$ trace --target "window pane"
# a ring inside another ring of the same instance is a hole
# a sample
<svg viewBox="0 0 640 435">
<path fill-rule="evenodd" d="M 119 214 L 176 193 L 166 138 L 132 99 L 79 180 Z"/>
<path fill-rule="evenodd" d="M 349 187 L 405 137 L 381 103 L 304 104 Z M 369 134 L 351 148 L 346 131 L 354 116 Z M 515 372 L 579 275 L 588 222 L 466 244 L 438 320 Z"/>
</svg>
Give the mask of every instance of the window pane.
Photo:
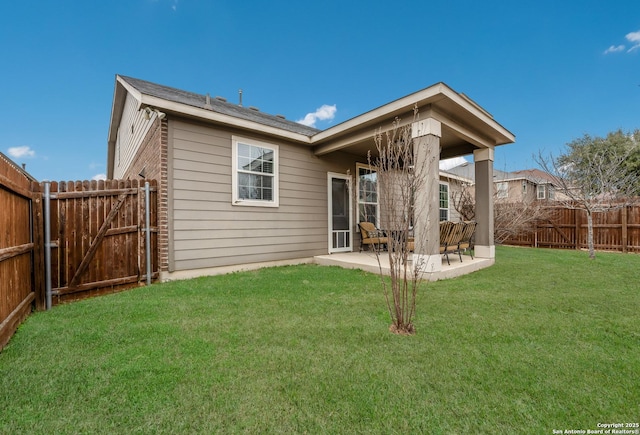
<svg viewBox="0 0 640 435">
<path fill-rule="evenodd" d="M 250 157 L 251 155 L 251 146 L 246 144 L 240 143 L 238 143 L 238 156 L 246 157 Z"/>
<path fill-rule="evenodd" d="M 440 195 L 439 200 L 440 204 L 440 208 L 448 208 L 448 185 L 444 184 L 440 184 Z"/>
<path fill-rule="evenodd" d="M 264 151 L 264 149 L 259 147 L 254 146 L 250 146 L 251 152 L 250 151 L 250 156 L 255 159 L 260 158 L 262 155 Z"/>
<path fill-rule="evenodd" d="M 265 188 L 272 188 L 273 186 L 272 187 L 273 178 L 269 176 L 260 176 L 262 185 Z"/>
<path fill-rule="evenodd" d="M 262 191 L 262 197 L 261 199 L 268 201 L 274 200 L 273 199 L 273 190 L 269 188 L 263 188 Z"/>
<path fill-rule="evenodd" d="M 370 222 L 377 226 L 377 204 L 367 204 L 359 203 L 359 222 Z"/>
<path fill-rule="evenodd" d="M 377 173 L 369 169 L 363 168 L 358 169 L 359 184 L 359 201 L 370 202 L 377 202 Z"/>
<path fill-rule="evenodd" d="M 273 162 L 271 161 L 263 161 L 261 171 L 265 173 L 272 174 L 273 174 L 274 171 L 272 170 L 274 169 Z"/>
</svg>

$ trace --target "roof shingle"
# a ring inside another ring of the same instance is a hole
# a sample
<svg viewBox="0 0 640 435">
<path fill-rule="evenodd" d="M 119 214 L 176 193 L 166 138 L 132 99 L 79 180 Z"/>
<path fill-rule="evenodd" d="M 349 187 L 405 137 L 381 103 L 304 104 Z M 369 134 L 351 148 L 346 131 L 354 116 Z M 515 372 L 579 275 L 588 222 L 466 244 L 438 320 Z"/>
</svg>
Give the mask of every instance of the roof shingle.
<svg viewBox="0 0 640 435">
<path fill-rule="evenodd" d="M 315 128 L 309 127 L 302 124 L 279 117 L 224 101 L 214 98 L 210 98 L 209 106 L 207 107 L 207 99 L 205 95 L 198 94 L 126 76 L 119 76 L 126 82 L 143 94 L 167 100 L 168 101 L 187 105 L 249 121 L 295 133 L 305 135 L 310 137 L 321 131 Z"/>
</svg>

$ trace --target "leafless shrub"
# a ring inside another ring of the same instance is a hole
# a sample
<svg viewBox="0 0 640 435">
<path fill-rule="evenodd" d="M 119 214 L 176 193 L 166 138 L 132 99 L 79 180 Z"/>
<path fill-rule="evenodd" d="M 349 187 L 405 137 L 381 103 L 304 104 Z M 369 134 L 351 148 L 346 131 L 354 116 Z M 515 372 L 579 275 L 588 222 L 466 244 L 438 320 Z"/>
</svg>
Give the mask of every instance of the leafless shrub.
<svg viewBox="0 0 640 435">
<path fill-rule="evenodd" d="M 416 201 L 415 194 L 432 195 L 434 187 L 426 184 L 426 168 L 431 159 L 437 159 L 438 155 L 422 155 L 417 159 L 418 145 L 412 137 L 411 124 L 403 125 L 399 119 L 395 119 L 391 129 L 385 132 L 378 130 L 374 137 L 377 155 L 369 154 L 369 163 L 371 170 L 377 172 L 381 226 L 385 229 L 388 240 L 387 252 L 375 251 L 380 266 L 381 256 L 387 256 L 390 269 L 390 277 L 388 281 L 380 268 L 381 281 L 387 306 L 392 322 L 389 330 L 398 334 L 415 334 L 414 321 L 418 288 L 425 272 L 425 266 L 421 257 L 412 255 L 414 248 L 419 242 L 426 246 L 428 235 L 426 231 L 413 235 L 414 218 L 419 219 L 423 214 L 420 208 L 425 201 Z M 414 109 L 414 120 L 417 120 L 417 109 Z M 424 148 L 420 152 L 425 153 Z"/>
</svg>

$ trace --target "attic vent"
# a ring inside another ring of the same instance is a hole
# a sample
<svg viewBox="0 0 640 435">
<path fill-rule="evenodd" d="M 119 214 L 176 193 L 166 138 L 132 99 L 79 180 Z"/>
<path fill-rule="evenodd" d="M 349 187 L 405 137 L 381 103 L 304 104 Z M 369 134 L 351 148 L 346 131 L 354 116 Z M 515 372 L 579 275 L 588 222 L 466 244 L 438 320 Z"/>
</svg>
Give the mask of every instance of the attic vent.
<svg viewBox="0 0 640 435">
<path fill-rule="evenodd" d="M 250 106 L 249 108 L 250 110 L 259 111 L 259 110 L 258 108 L 254 106 Z"/>
<path fill-rule="evenodd" d="M 219 101 L 226 102 L 227 102 L 227 99 L 223 97 L 219 96 L 216 96 L 215 99 Z"/>
<path fill-rule="evenodd" d="M 276 114 L 276 117 L 283 119 L 287 119 L 286 118 L 285 116 L 280 114 Z"/>
</svg>

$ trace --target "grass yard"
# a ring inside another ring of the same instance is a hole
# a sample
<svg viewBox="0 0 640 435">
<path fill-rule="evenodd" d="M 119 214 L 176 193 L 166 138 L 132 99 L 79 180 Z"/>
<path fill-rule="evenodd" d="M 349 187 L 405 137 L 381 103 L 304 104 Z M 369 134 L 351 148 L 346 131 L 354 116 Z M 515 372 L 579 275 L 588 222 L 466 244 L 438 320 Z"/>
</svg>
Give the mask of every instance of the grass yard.
<svg viewBox="0 0 640 435">
<path fill-rule="evenodd" d="M 515 433 L 550 434 L 554 431 L 597 429 L 598 423 L 632 423 L 640 421 L 640 255 L 601 254 L 591 262 L 583 252 L 498 247 L 496 266 L 459 278 L 425 285 L 418 302 L 417 336 L 392 336 L 378 276 L 362 272 L 310 265 L 278 268 L 157 285 L 61 306 L 30 316 L 0 355 L 0 433 L 262 433 Z"/>
</svg>

